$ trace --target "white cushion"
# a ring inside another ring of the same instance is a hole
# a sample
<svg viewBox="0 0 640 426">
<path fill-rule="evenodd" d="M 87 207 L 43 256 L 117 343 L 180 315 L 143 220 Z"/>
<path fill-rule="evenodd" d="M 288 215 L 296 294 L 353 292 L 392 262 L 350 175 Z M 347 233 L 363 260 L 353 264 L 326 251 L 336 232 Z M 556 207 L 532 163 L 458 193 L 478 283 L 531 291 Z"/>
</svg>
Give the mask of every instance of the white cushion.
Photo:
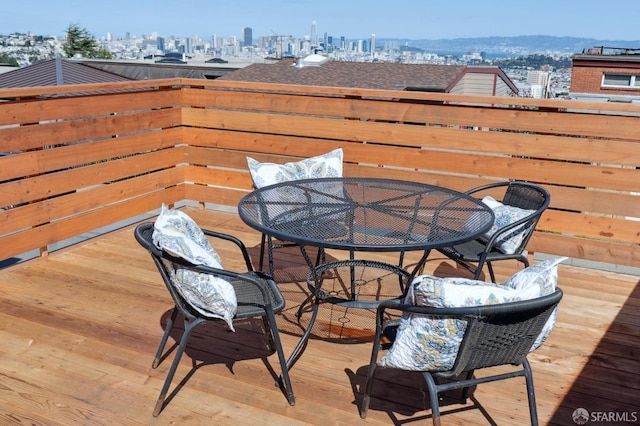
<svg viewBox="0 0 640 426">
<path fill-rule="evenodd" d="M 156 246 L 176 257 L 182 258 L 193 264 L 209 266 L 215 268 L 222 269 L 222 262 L 220 256 L 212 247 L 199 226 L 183 211 L 168 209 L 163 203 L 161 212 L 154 224 L 153 241 Z M 237 299 L 232 285 L 225 279 L 209 274 L 197 272 L 167 261 L 164 263 L 170 274 L 171 282 L 184 299 L 188 302 L 199 312 L 208 317 L 220 318 L 226 321 L 232 331 L 234 330 L 232 320 L 237 311 Z"/>
<path fill-rule="evenodd" d="M 539 295 L 545 295 L 555 292 L 558 278 L 557 265 L 568 258 L 566 257 L 560 257 L 542 262 L 524 269 L 515 274 L 503 283 L 505 287 L 517 290 L 527 287 L 537 288 Z M 534 350 L 541 346 L 547 338 L 555 325 L 557 314 L 557 306 L 547 321 L 541 333 L 534 343 L 531 350 Z"/>
<path fill-rule="evenodd" d="M 260 188 L 278 183 L 288 182 L 302 179 L 332 177 L 342 177 L 343 169 L 343 152 L 341 147 L 328 153 L 299 161 L 284 164 L 268 163 L 260 163 L 251 157 L 247 157 L 248 165 L 255 187 Z M 277 189 L 283 200 L 287 200 L 294 204 L 307 205 L 309 201 L 307 197 L 311 196 L 311 204 L 316 204 L 312 212 L 304 210 L 292 211 L 290 206 L 268 205 L 266 209 L 258 212 L 262 221 L 270 221 L 272 225 L 281 222 L 288 222 L 308 218 L 310 214 L 316 217 L 334 213 L 331 208 L 324 209 L 316 205 L 338 203 L 343 194 L 343 187 L 341 182 L 326 182 L 324 186 L 323 195 L 316 193 L 311 194 L 301 189 L 289 187 Z M 338 221 L 341 219 L 332 215 L 329 220 Z M 262 217 L 265 212 L 268 217 Z"/>
<path fill-rule="evenodd" d="M 268 185 L 302 179 L 328 177 L 342 177 L 343 169 L 343 152 L 341 147 L 328 153 L 299 161 L 282 164 L 270 163 L 261 163 L 250 157 L 247 157 L 248 166 L 255 188 L 261 188 Z"/>
<path fill-rule="evenodd" d="M 506 205 L 496 200 L 489 196 L 485 196 L 481 201 L 493 210 L 495 218 L 494 224 L 489 231 L 485 234 L 485 238 L 489 239 L 502 228 L 535 212 L 535 210 L 528 210 Z M 523 224 L 502 235 L 500 235 L 496 241 L 497 248 L 506 254 L 513 254 L 520 245 L 527 230 Z"/>
<path fill-rule="evenodd" d="M 535 298 L 555 291 L 557 280 L 557 265 L 567 258 L 551 259 L 520 271 L 504 283 L 498 284 L 462 278 L 440 278 L 428 275 L 416 277 L 409 289 L 405 302 L 419 306 L 454 307 L 477 306 L 504 303 Z M 444 319 L 415 314 L 404 313 L 402 316 L 395 340 L 391 348 L 379 362 L 379 366 L 419 371 L 446 371 L 452 368 L 466 328 L 466 322 L 462 320 Z M 555 322 L 555 310 L 531 349 L 539 347 L 551 331 Z"/>
</svg>

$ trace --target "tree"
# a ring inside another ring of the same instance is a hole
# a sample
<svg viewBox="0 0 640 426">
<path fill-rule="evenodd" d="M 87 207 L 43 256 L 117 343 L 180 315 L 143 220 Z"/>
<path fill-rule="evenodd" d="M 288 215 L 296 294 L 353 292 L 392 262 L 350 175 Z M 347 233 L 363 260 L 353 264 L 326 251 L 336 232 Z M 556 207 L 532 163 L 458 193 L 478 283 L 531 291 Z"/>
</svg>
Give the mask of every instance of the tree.
<svg viewBox="0 0 640 426">
<path fill-rule="evenodd" d="M 3 64 L 8 64 L 13 66 L 17 66 L 19 65 L 17 59 L 13 57 L 9 56 L 9 54 L 5 53 L 0 53 L 0 63 Z"/>
<path fill-rule="evenodd" d="M 63 44 L 63 51 L 67 57 L 71 57 L 79 55 L 85 58 L 90 58 L 111 59 L 112 57 L 111 53 L 103 47 L 99 45 L 95 38 L 92 36 L 86 28 L 82 28 L 77 24 L 70 24 L 67 30 L 65 41 Z"/>
</svg>

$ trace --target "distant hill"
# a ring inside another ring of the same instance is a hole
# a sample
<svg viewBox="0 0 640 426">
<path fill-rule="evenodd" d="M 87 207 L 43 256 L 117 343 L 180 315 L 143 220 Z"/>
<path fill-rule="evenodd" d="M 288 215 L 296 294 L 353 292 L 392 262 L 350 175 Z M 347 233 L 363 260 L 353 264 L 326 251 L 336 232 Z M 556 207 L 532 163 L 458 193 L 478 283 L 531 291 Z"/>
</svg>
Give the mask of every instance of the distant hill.
<svg viewBox="0 0 640 426">
<path fill-rule="evenodd" d="M 569 55 L 581 52 L 586 49 L 597 46 L 632 48 L 640 48 L 640 40 L 602 40 L 590 38 L 564 37 L 534 35 L 532 36 L 500 37 L 466 38 L 429 40 L 425 39 L 416 40 L 404 39 L 378 39 L 376 44 L 388 42 L 395 42 L 403 46 L 421 49 L 425 51 L 436 53 L 466 52 L 470 51 L 497 54 L 522 54 L 545 53 L 556 53 Z"/>
</svg>

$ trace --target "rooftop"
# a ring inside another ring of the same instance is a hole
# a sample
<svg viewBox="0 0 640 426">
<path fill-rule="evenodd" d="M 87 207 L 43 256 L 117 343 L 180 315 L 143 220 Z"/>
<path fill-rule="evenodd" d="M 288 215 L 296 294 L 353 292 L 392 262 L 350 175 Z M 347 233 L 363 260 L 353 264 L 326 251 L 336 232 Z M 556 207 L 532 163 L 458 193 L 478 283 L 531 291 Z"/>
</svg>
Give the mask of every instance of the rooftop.
<svg viewBox="0 0 640 426">
<path fill-rule="evenodd" d="M 132 80 L 121 75 L 101 70 L 82 64 L 67 60 L 57 58 L 26 67 L 16 69 L 0 74 L 0 87 L 8 88 L 11 87 L 27 87 L 50 86 L 77 84 L 97 83 L 130 81 Z"/>
<path fill-rule="evenodd" d="M 300 66 L 296 66 L 296 59 L 284 59 L 272 64 L 254 64 L 222 77 L 222 80 L 263 82 L 317 86 L 348 87 L 374 89 L 403 90 L 411 86 L 427 85 L 439 88 L 443 91 L 455 83 L 467 67 L 459 65 L 405 64 L 329 61 L 319 64 Z"/>
</svg>

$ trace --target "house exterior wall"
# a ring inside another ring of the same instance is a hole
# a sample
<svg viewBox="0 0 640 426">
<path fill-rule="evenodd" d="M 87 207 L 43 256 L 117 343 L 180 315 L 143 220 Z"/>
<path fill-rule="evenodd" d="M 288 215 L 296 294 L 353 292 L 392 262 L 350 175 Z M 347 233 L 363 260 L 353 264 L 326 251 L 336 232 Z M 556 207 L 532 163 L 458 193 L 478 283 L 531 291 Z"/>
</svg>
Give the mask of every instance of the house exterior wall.
<svg viewBox="0 0 640 426">
<path fill-rule="evenodd" d="M 513 91 L 505 81 L 498 75 L 494 73 L 467 73 L 456 83 L 449 93 L 458 94 L 470 95 L 491 96 L 513 96 Z"/>
<path fill-rule="evenodd" d="M 613 98 L 629 98 L 629 100 L 640 100 L 640 86 L 630 87 L 602 87 L 603 77 L 606 74 L 629 75 L 640 76 L 640 64 L 637 57 L 631 57 L 627 61 L 624 56 L 616 57 L 614 62 L 610 57 L 594 55 L 594 57 L 586 58 L 574 58 L 573 63 L 570 90 L 571 96 L 578 99 L 597 99 L 610 100 Z"/>
<path fill-rule="evenodd" d="M 494 82 L 495 74 L 467 73 L 460 80 L 452 89 L 450 93 L 456 94 L 473 95 L 493 96 Z"/>
<path fill-rule="evenodd" d="M 500 78 L 497 78 L 495 91 L 494 95 L 497 96 L 502 96 L 506 97 L 513 96 L 514 94 L 510 87 L 507 85 L 505 81 Z"/>
</svg>

